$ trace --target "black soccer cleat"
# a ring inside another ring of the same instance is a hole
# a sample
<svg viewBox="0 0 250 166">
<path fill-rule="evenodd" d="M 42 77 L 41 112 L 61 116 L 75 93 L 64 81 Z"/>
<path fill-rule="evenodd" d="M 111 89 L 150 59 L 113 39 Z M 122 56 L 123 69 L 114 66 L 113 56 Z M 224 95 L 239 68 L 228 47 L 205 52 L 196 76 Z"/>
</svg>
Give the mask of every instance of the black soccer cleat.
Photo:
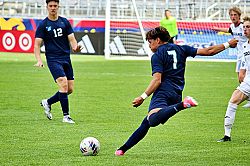
<svg viewBox="0 0 250 166">
<path fill-rule="evenodd" d="M 231 137 L 227 136 L 224 136 L 223 138 L 217 141 L 218 142 L 224 142 L 231 141 Z"/>
</svg>

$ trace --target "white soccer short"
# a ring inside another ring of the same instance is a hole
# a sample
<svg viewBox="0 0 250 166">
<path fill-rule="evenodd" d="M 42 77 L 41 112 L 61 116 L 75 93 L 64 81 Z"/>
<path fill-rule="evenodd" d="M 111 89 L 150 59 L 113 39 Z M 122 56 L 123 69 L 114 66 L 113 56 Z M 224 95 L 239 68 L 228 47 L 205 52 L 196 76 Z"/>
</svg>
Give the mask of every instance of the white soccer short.
<svg viewBox="0 0 250 166">
<path fill-rule="evenodd" d="M 249 97 L 250 97 L 250 85 L 247 83 L 243 81 L 237 88 L 239 90 L 243 93 Z"/>
</svg>

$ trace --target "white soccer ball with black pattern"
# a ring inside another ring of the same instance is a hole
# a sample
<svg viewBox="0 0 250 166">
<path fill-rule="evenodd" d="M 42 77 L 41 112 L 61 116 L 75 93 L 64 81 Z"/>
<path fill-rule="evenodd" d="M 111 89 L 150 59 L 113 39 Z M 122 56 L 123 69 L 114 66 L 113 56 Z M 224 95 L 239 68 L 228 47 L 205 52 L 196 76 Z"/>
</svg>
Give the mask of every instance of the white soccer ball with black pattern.
<svg viewBox="0 0 250 166">
<path fill-rule="evenodd" d="M 95 156 L 99 153 L 100 149 L 100 143 L 96 138 L 92 137 L 89 137 L 85 138 L 81 141 L 80 146 L 80 150 L 84 156 Z"/>
</svg>

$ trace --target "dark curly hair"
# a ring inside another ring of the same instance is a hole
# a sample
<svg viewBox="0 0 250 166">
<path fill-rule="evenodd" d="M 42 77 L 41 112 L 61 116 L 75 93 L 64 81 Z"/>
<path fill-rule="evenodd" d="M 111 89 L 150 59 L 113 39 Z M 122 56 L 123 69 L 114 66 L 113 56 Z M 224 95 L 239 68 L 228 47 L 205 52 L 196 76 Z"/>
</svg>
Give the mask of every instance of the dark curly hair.
<svg viewBox="0 0 250 166">
<path fill-rule="evenodd" d="M 171 38 L 169 33 L 166 28 L 165 28 L 161 26 L 157 27 L 153 29 L 152 29 L 146 33 L 146 40 L 154 39 L 159 38 L 161 41 L 168 42 L 170 39 Z"/>
</svg>

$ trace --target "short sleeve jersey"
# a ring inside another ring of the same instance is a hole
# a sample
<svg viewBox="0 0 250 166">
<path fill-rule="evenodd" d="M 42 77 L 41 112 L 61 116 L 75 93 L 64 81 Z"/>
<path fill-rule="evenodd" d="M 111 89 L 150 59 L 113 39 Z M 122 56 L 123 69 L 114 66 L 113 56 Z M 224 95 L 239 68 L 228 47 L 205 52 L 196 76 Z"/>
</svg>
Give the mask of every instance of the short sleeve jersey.
<svg viewBox="0 0 250 166">
<path fill-rule="evenodd" d="M 244 43 L 243 43 L 242 47 L 243 49 L 241 55 L 242 53 L 241 57 L 242 55 L 241 61 L 242 59 L 241 64 L 240 70 L 241 69 L 245 69 L 249 71 L 250 71 L 250 43 L 249 45 L 248 41 Z"/>
<path fill-rule="evenodd" d="M 246 83 L 250 84 L 250 71 L 249 73 L 250 69 L 250 44 L 247 42 L 249 41 L 245 42 L 242 46 L 243 48 L 241 62 L 241 69 L 245 69 L 247 70 L 247 74 L 244 79 L 244 82 L 248 82 Z"/>
<path fill-rule="evenodd" d="M 238 41 L 237 47 L 236 47 L 238 52 L 237 57 L 239 59 L 241 59 L 241 55 L 243 54 L 239 53 L 244 49 L 242 48 L 243 42 L 244 44 L 247 40 L 247 39 L 244 34 L 243 25 L 243 23 L 240 23 L 236 28 L 235 25 L 233 23 L 230 25 L 229 32 L 230 33 L 232 34 L 234 38 L 238 39 L 239 43 Z"/>
<path fill-rule="evenodd" d="M 57 20 L 55 21 L 49 20 L 48 17 L 43 20 L 39 25 L 36 31 L 35 37 L 38 38 L 42 38 L 44 42 L 45 48 L 45 53 L 47 60 L 59 59 L 63 59 L 70 56 L 70 47 L 68 37 L 72 32 L 73 34 L 73 30 L 69 22 L 66 18 L 62 17 L 59 16 Z"/>
<path fill-rule="evenodd" d="M 184 87 L 185 81 L 184 76 L 186 64 L 186 59 L 188 56 L 195 57 L 197 52 L 197 48 L 195 48 L 185 45 L 181 46 L 169 43 L 166 44 L 162 45 L 161 45 L 153 55 L 151 59 L 152 75 L 157 72 L 161 73 L 162 75 L 161 84 L 159 88 L 156 90 L 168 91 L 169 89 L 173 89 L 177 91 L 182 91 Z"/>
</svg>

